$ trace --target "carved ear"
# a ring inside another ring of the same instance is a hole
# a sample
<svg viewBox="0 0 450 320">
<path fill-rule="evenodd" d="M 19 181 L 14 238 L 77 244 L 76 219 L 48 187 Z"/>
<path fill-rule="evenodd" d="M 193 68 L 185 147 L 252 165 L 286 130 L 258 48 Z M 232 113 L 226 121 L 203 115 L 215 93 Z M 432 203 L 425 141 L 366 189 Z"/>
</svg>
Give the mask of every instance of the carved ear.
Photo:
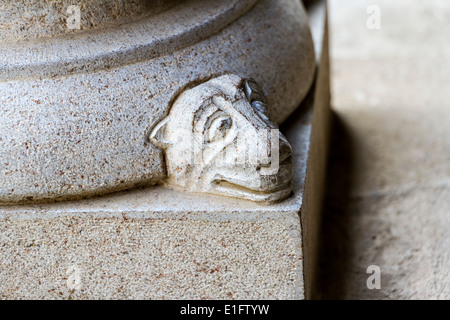
<svg viewBox="0 0 450 320">
<path fill-rule="evenodd" d="M 155 145 L 159 147 L 164 149 L 168 147 L 167 146 L 171 145 L 171 143 L 168 139 L 166 130 L 167 124 L 171 118 L 167 117 L 166 117 L 155 126 L 149 136 L 149 140 Z"/>
</svg>

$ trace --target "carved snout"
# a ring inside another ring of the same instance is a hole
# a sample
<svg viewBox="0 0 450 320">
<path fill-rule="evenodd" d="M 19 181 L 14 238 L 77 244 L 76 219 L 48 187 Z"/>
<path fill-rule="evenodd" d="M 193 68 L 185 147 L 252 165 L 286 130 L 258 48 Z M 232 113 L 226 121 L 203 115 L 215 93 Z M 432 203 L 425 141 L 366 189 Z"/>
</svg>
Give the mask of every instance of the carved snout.
<svg viewBox="0 0 450 320">
<path fill-rule="evenodd" d="M 267 168 L 283 164 L 287 160 L 292 157 L 292 148 L 291 146 L 283 134 L 282 134 L 276 129 L 272 129 L 273 138 L 277 137 L 279 139 L 276 141 L 272 140 L 269 142 L 270 146 L 267 150 L 268 154 L 266 158 L 260 159 L 264 161 L 262 161 L 258 164 L 259 168 Z"/>
</svg>

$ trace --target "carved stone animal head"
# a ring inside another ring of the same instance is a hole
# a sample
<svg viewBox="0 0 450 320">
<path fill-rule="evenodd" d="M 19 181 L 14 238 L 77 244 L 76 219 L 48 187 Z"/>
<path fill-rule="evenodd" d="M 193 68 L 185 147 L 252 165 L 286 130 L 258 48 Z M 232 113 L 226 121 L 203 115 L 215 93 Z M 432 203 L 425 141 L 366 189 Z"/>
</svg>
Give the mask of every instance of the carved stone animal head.
<svg viewBox="0 0 450 320">
<path fill-rule="evenodd" d="M 292 166 L 291 147 L 274 123 L 269 120 L 267 112 L 267 103 L 261 89 L 253 80 L 249 80 L 233 75 L 224 75 L 199 85 L 182 93 L 173 104 L 167 117 L 156 125 L 150 135 L 150 141 L 164 150 L 169 184 L 178 186 L 190 192 L 202 192 L 240 198 L 261 202 L 276 202 L 288 197 L 292 190 Z"/>
</svg>

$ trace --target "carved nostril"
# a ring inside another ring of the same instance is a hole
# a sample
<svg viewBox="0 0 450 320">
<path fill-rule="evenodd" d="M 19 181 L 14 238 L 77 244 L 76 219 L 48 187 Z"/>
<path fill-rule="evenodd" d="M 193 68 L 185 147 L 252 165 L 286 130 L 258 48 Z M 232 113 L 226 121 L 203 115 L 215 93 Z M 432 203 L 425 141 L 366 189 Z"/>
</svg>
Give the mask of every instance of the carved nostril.
<svg viewBox="0 0 450 320">
<path fill-rule="evenodd" d="M 292 155 L 292 148 L 291 146 L 285 137 L 280 132 L 279 147 L 279 156 L 281 161 L 282 161 Z"/>
</svg>

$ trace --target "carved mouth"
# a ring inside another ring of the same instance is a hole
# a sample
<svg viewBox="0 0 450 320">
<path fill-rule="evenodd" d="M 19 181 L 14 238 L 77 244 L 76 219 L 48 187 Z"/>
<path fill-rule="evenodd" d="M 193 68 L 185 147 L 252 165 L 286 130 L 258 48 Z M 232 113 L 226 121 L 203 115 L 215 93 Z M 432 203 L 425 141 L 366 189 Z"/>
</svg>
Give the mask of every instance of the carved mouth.
<svg viewBox="0 0 450 320">
<path fill-rule="evenodd" d="M 261 190 L 254 190 L 238 184 L 232 183 L 228 181 L 224 180 L 214 180 L 213 185 L 216 190 L 224 194 L 231 196 L 245 199 L 259 202 L 263 202 L 272 203 L 281 201 L 289 197 L 292 192 L 292 181 L 289 181 L 273 189 L 269 190 L 259 191 Z"/>
<path fill-rule="evenodd" d="M 222 194 L 254 201 L 261 202 L 272 203 L 282 201 L 291 195 L 293 186 L 291 179 L 278 185 L 266 190 L 257 190 L 246 187 L 243 183 L 234 181 L 232 179 L 228 179 L 222 176 L 218 176 L 212 181 L 212 185 L 216 191 Z M 292 157 L 290 156 L 284 159 L 280 165 L 280 168 L 292 165 Z"/>
</svg>

